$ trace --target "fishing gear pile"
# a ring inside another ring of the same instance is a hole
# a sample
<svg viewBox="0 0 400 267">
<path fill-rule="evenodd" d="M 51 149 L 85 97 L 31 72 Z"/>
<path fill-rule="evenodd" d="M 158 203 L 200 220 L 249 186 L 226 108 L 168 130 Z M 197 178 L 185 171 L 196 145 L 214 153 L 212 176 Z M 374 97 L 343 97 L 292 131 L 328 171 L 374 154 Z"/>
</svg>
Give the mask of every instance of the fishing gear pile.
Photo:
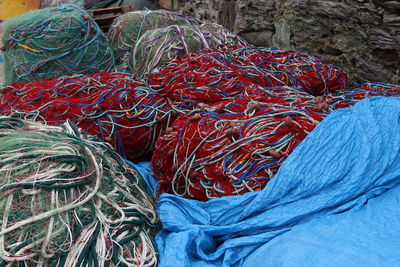
<svg viewBox="0 0 400 267">
<path fill-rule="evenodd" d="M 128 166 L 109 144 L 103 143 L 79 130 L 72 124 L 67 122 L 60 127 L 50 126 L 8 117 L 0 117 L 0 218 L 1 222 L 0 235 L 0 265 L 5 266 L 139 266 L 156 265 L 157 260 L 156 249 L 152 241 L 158 229 L 158 219 L 154 204 L 148 195 L 142 178 L 138 171 Z"/>
<path fill-rule="evenodd" d="M 205 23 L 199 26 L 193 25 L 174 25 L 153 30 L 147 31 L 136 43 L 129 57 L 129 67 L 128 72 L 133 73 L 140 78 L 156 69 L 166 63 L 190 53 L 207 48 L 214 47 L 225 44 L 233 46 L 238 45 L 247 45 L 246 41 L 217 24 Z"/>
<path fill-rule="evenodd" d="M 73 5 L 64 5 L 62 6 L 30 11 L 20 16 L 9 19 L 4 24 L 3 50 L 5 57 L 4 69 L 6 82 L 10 84 L 16 82 L 29 82 L 72 74 L 80 73 L 84 74 L 96 73 L 102 70 L 109 71 L 114 67 L 114 58 L 106 36 L 86 11 Z"/>
<path fill-rule="evenodd" d="M 51 125 L 60 125 L 68 119 L 90 134 L 96 135 L 101 139 L 113 145 L 122 156 L 134 161 L 140 157 L 144 157 L 152 152 L 156 140 L 168 126 L 173 116 L 173 112 L 168 102 L 144 84 L 133 79 L 129 74 L 117 73 L 101 73 L 93 75 L 85 75 L 67 76 L 59 78 L 31 83 L 17 84 L 3 88 L 0 97 L 0 114 L 35 121 L 41 121 Z"/>
<path fill-rule="evenodd" d="M 253 87 L 246 90 L 232 99 L 206 106 L 202 105 L 192 113 L 179 116 L 167 130 L 165 134 L 158 139 L 152 161 L 152 168 L 156 177 L 160 182 L 159 193 L 166 192 L 185 197 L 205 201 L 209 199 L 226 195 L 236 195 L 251 191 L 258 191 L 264 188 L 268 181 L 273 178 L 279 167 L 300 141 L 304 139 L 329 112 L 329 106 L 318 97 L 314 97 L 297 89 L 286 87 L 279 87 L 267 88 Z"/>
<path fill-rule="evenodd" d="M 349 90 L 342 94 L 336 95 L 334 94 L 325 96 L 323 100 L 329 104 L 330 108 L 334 109 L 343 108 L 353 107 L 356 103 L 364 99 L 374 97 L 380 96 L 389 97 L 400 97 L 400 85 L 393 84 L 380 82 L 374 82 L 372 83 L 367 83 L 359 87 Z"/>
<path fill-rule="evenodd" d="M 139 40 L 147 31 L 169 26 L 172 25 L 202 25 L 201 21 L 194 18 L 177 13 L 164 10 L 156 10 L 152 11 L 146 10 L 144 11 L 136 11 L 127 13 L 115 19 L 107 34 L 116 59 L 116 68 L 120 71 L 124 71 L 128 69 L 129 57 L 136 44 Z"/>
<path fill-rule="evenodd" d="M 249 45 L 246 41 L 218 24 L 204 23 L 193 18 L 176 13 L 162 10 L 154 11 L 141 11 L 128 13 L 116 19 L 110 29 L 108 34 L 116 59 L 116 70 L 129 72 L 134 74 L 139 78 L 155 69 L 164 63 L 183 56 L 188 53 L 202 49 L 222 45 Z"/>
<path fill-rule="evenodd" d="M 236 49 L 227 49 L 226 56 L 245 62 L 250 62 L 260 68 L 267 73 L 273 68 L 277 71 L 281 71 L 287 74 L 288 76 L 293 75 L 295 79 L 292 84 L 285 84 L 289 86 L 298 86 L 310 94 L 317 96 L 328 93 L 342 93 L 348 86 L 348 76 L 344 70 L 334 65 L 325 64 L 319 59 L 309 54 L 292 50 L 285 50 L 273 47 L 263 48 L 254 47 L 250 48 L 245 47 Z M 284 81 L 285 79 L 280 79 Z"/>
<path fill-rule="evenodd" d="M 65 4 L 72 4 L 81 7 L 84 5 L 84 0 L 41 0 L 41 8 L 44 8 L 53 7 Z"/>
<path fill-rule="evenodd" d="M 207 49 L 186 55 L 182 58 L 170 62 L 163 66 L 159 72 L 153 72 L 145 77 L 146 82 L 155 90 L 175 101 L 177 106 L 184 110 L 189 109 L 199 102 L 208 103 L 231 98 L 241 92 L 250 85 L 265 87 L 280 86 L 289 86 L 303 90 L 313 95 L 320 95 L 330 92 L 342 92 L 348 85 L 348 75 L 341 69 L 331 65 L 324 64 L 313 56 L 298 52 L 268 47 L 235 47 L 231 48 L 226 47 Z"/>
<path fill-rule="evenodd" d="M 83 6 L 87 9 L 93 10 L 94 9 L 100 9 L 112 7 L 125 6 L 131 6 L 133 10 L 144 10 L 148 9 L 152 10 L 157 9 L 159 8 L 158 1 L 159 0 L 86 0 L 86 4 Z"/>
</svg>

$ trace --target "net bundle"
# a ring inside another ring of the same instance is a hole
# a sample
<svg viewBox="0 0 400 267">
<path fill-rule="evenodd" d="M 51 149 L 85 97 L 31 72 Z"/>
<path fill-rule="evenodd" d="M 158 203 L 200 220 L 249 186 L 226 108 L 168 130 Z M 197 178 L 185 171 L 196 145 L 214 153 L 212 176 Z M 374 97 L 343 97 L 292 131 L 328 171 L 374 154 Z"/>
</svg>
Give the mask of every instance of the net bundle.
<svg viewBox="0 0 400 267">
<path fill-rule="evenodd" d="M 143 83 L 135 80 L 128 74 L 118 73 L 98 73 L 100 74 L 68 76 L 31 83 L 17 84 L 3 88 L 0 97 L 0 114 L 36 121 L 41 121 L 51 125 L 59 125 L 68 119 L 90 134 L 98 136 L 102 140 L 111 143 L 123 157 L 126 157 L 133 161 L 140 157 L 144 157 L 152 152 L 156 140 L 168 126 L 173 116 L 173 112 L 167 100 L 161 97 Z"/>
<path fill-rule="evenodd" d="M 182 15 L 174 12 L 163 10 L 153 10 L 155 11 L 146 10 L 144 11 L 136 11 L 127 13 L 115 19 L 107 34 L 110 40 L 110 43 L 116 59 L 116 68 L 120 71 L 126 71 L 128 68 L 129 57 L 136 43 L 139 41 L 140 37 L 148 31 L 172 25 L 199 25 L 202 23 L 194 18 Z"/>
<path fill-rule="evenodd" d="M 240 37 L 230 32 L 218 24 L 205 23 L 199 26 L 195 25 L 174 25 L 147 31 L 135 44 L 129 58 L 129 72 L 141 78 L 166 63 L 190 53 L 207 48 L 214 47 L 225 44 L 229 46 L 242 45 L 247 45 L 246 41 Z"/>
<path fill-rule="evenodd" d="M 141 175 L 134 169 L 128 166 L 109 144 L 103 143 L 79 130 L 72 124 L 67 122 L 60 127 L 51 126 L 7 117 L 0 117 L 0 266 L 151 266 L 156 264 L 157 260 L 153 239 L 158 227 L 158 220 L 154 205 L 146 190 Z"/>
<path fill-rule="evenodd" d="M 232 99 L 206 106 L 202 105 L 190 114 L 180 115 L 158 140 L 152 160 L 152 166 L 155 176 L 160 182 L 159 193 L 166 192 L 203 201 L 213 198 L 228 195 L 236 195 L 248 192 L 261 190 L 272 179 L 282 163 L 300 141 L 304 139 L 325 116 L 331 110 L 321 100 L 297 89 L 286 87 L 262 88 L 253 87 L 246 90 Z"/>
<path fill-rule="evenodd" d="M 376 97 L 380 96 L 389 97 L 400 97 L 400 85 L 393 84 L 380 82 L 370 82 L 345 92 L 345 93 L 337 95 L 329 95 L 325 96 L 325 102 L 329 104 L 332 109 L 345 108 L 354 106 L 358 102 L 366 98 Z"/>
<path fill-rule="evenodd" d="M 243 91 L 247 87 L 251 85 L 264 87 L 283 86 L 289 86 L 301 89 L 313 95 L 320 95 L 326 92 L 336 92 L 347 88 L 348 82 L 347 74 L 339 68 L 321 63 L 318 59 L 303 53 L 268 47 L 259 48 L 249 47 L 231 47 L 224 46 L 217 48 L 207 49 L 186 55 L 182 58 L 173 61 L 164 65 L 158 72 L 154 72 L 146 76 L 145 80 L 152 88 L 167 96 L 177 103 L 177 106 L 187 110 L 199 102 L 210 103 L 220 100 L 229 99 Z"/>
<path fill-rule="evenodd" d="M 349 79 L 348 76 L 344 70 L 334 65 L 325 64 L 319 59 L 309 54 L 292 50 L 286 50 L 270 47 L 266 48 L 260 47 L 256 47 L 246 48 L 230 49 L 226 52 L 227 56 L 247 63 L 248 61 L 267 72 L 272 68 L 291 74 L 296 78 L 296 84 L 286 84 L 290 86 L 296 85 L 312 95 L 317 96 L 329 93 L 342 93 L 348 86 Z"/>
<path fill-rule="evenodd" d="M 83 0 L 41 0 L 41 8 L 44 8 L 53 7 L 65 4 L 71 4 L 76 5 L 80 7 L 84 5 L 85 1 Z"/>
<path fill-rule="evenodd" d="M 84 74 L 91 73 L 96 73 L 102 70 L 111 70 L 114 65 L 114 58 L 106 37 L 93 19 L 89 16 L 87 12 L 73 5 L 65 5 L 61 6 L 31 11 L 22 15 L 7 20 L 4 24 L 3 50 L 5 58 L 4 72 L 7 84 L 18 82 L 29 82 L 72 74 L 80 73 Z"/>
</svg>

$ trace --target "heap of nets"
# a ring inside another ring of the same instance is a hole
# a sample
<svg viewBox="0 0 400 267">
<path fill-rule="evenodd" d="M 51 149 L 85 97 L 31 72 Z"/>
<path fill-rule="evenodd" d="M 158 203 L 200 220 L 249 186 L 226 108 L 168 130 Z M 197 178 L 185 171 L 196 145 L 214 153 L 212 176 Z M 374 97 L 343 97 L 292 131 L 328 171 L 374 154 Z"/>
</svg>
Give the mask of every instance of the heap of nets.
<svg viewBox="0 0 400 267">
<path fill-rule="evenodd" d="M 106 37 L 93 19 L 89 16 L 87 12 L 73 5 L 64 5 L 59 7 L 54 7 L 32 11 L 6 21 L 3 26 L 5 33 L 3 38 L 5 61 L 4 69 L 6 82 L 9 84 L 15 82 L 29 82 L 71 74 L 82 73 L 95 73 L 101 70 L 111 70 L 114 65 L 114 58 Z"/>
<path fill-rule="evenodd" d="M 121 155 L 135 161 L 138 157 L 145 156 L 152 152 L 156 140 L 169 125 L 173 113 L 168 102 L 141 82 L 134 80 L 129 74 L 117 73 L 100 73 L 93 75 L 85 75 L 67 76 L 54 79 L 22 84 L 16 84 L 3 88 L 0 95 L 0 114 L 35 121 L 42 121 L 51 125 L 58 125 L 69 119 L 90 134 L 96 135 L 103 140 L 112 144 Z"/>
<path fill-rule="evenodd" d="M 85 1 L 83 0 L 41 0 L 41 8 L 53 7 L 65 4 L 72 4 L 76 5 L 80 7 L 83 6 Z"/>
<path fill-rule="evenodd" d="M 300 90 L 287 87 L 275 87 L 271 88 L 249 87 L 242 93 L 230 100 L 226 100 L 209 106 L 201 106 L 187 115 L 180 115 L 158 140 L 152 160 L 152 166 L 155 176 L 160 182 L 159 193 L 166 192 L 203 201 L 220 196 L 242 194 L 246 192 L 261 190 L 275 174 L 279 167 L 300 141 L 304 139 L 325 116 L 331 111 L 326 103 L 322 102 L 321 97 L 314 97 Z"/>
<path fill-rule="evenodd" d="M 134 48 L 135 44 L 139 41 L 140 37 L 148 31 L 172 25 L 201 25 L 201 22 L 193 18 L 176 13 L 164 10 L 156 10 L 152 11 L 147 10 L 143 11 L 136 11 L 127 13 L 115 19 L 107 34 L 110 40 L 110 43 L 116 59 L 116 67 L 120 72 L 128 69 L 129 56 Z"/>
<path fill-rule="evenodd" d="M 366 98 L 381 96 L 390 97 L 400 97 L 400 85 L 378 82 L 368 83 L 361 86 L 347 91 L 342 94 L 336 95 L 335 94 L 327 95 L 322 100 L 329 104 L 330 108 L 334 109 L 352 107 L 358 102 Z"/>
<path fill-rule="evenodd" d="M 140 78 L 149 73 L 155 70 L 163 64 L 183 56 L 189 53 L 207 48 L 219 46 L 225 44 L 230 46 L 241 45 L 247 45 L 246 41 L 217 24 L 204 23 L 200 26 L 192 25 L 183 26 L 177 25 L 173 25 L 149 31 L 144 34 L 135 45 L 129 57 L 129 72 L 133 73 Z"/>
<path fill-rule="evenodd" d="M 245 47 L 236 49 L 228 49 L 225 56 L 245 62 L 250 62 L 260 68 L 265 72 L 269 72 L 271 68 L 281 71 L 289 77 L 292 75 L 296 78 L 295 84 L 291 84 L 282 79 L 288 86 L 297 86 L 312 95 L 317 96 L 327 93 L 339 93 L 348 88 L 348 76 L 344 70 L 334 65 L 325 64 L 319 59 L 309 54 L 292 50 L 285 50 L 277 48 L 261 48 L 256 47 L 250 48 Z"/>
<path fill-rule="evenodd" d="M 129 72 L 134 74 L 140 78 L 165 63 L 180 57 L 188 53 L 202 49 L 222 45 L 232 46 L 233 45 L 249 45 L 246 41 L 218 24 L 206 23 L 202 23 L 193 18 L 187 17 L 176 13 L 157 10 L 159 11 L 146 11 L 132 12 L 125 15 L 116 20 L 111 27 L 108 34 L 115 54 L 117 58 L 117 62 L 116 66 L 117 70 Z"/>
<path fill-rule="evenodd" d="M 169 97 L 183 110 L 189 109 L 198 102 L 211 103 L 219 100 L 228 99 L 236 95 L 250 85 L 256 85 L 264 87 L 279 86 L 289 86 L 301 89 L 313 95 L 320 95 L 330 92 L 339 92 L 348 87 L 348 76 L 341 68 L 324 64 L 315 57 L 299 52 L 268 47 L 257 48 L 253 47 L 221 47 L 209 49 L 186 55 L 163 66 L 158 72 L 154 72 L 145 77 L 146 81 L 152 88 Z"/>
<path fill-rule="evenodd" d="M 155 265 L 157 261 L 156 250 L 152 240 L 158 228 L 158 220 L 154 205 L 145 188 L 142 176 L 134 169 L 128 166 L 116 152 L 107 144 L 87 135 L 68 122 L 60 127 L 51 126 L 0 116 L 0 266 L 141 266 Z"/>
</svg>

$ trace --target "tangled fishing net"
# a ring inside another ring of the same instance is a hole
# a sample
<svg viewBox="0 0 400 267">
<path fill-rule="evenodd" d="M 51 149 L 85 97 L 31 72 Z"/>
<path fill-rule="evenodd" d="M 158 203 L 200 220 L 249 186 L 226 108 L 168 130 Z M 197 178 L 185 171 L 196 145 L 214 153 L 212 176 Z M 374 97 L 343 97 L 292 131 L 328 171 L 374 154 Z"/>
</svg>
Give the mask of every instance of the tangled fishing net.
<svg viewBox="0 0 400 267">
<path fill-rule="evenodd" d="M 292 74 L 296 80 L 292 83 L 280 78 L 289 86 L 297 86 L 309 93 L 316 96 L 328 93 L 340 93 L 348 87 L 348 76 L 343 69 L 329 64 L 325 64 L 317 58 L 306 53 L 290 50 L 286 50 L 275 48 L 259 48 L 255 47 L 251 48 L 243 47 L 245 48 L 232 49 L 226 52 L 226 56 L 238 60 L 245 62 L 250 62 L 268 73 L 272 67 L 276 72 L 283 71 L 289 78 Z"/>
<path fill-rule="evenodd" d="M 192 25 L 174 25 L 162 28 L 147 31 L 135 44 L 129 59 L 129 72 L 134 73 L 137 77 L 141 77 L 151 72 L 163 64 L 183 56 L 189 53 L 208 48 L 225 44 L 229 46 L 242 45 L 247 45 L 246 41 L 222 27 L 216 24 L 205 23 L 200 26 Z"/>
<path fill-rule="evenodd" d="M 7 117 L 0 117 L 0 266 L 147 266 L 157 264 L 156 251 L 152 239 L 158 227 L 158 220 L 154 205 L 146 192 L 145 186 L 139 173 L 124 163 L 108 144 L 100 142 L 82 132 L 68 122 L 60 127 L 49 126 Z"/>
<path fill-rule="evenodd" d="M 41 0 L 41 8 L 53 7 L 65 4 L 71 4 L 76 5 L 80 7 L 82 7 L 83 6 L 85 1 L 83 0 Z"/>
<path fill-rule="evenodd" d="M 3 51 L 5 56 L 5 64 L 4 69 L 6 82 L 9 84 L 15 82 L 29 82 L 71 74 L 82 73 L 95 73 L 101 70 L 111 70 L 114 65 L 114 58 L 106 37 L 96 23 L 84 10 L 72 5 L 63 6 L 31 11 L 20 16 L 12 18 L 4 23 Z"/>
<path fill-rule="evenodd" d="M 166 64 L 157 72 L 152 73 L 146 76 L 147 83 L 154 89 L 174 100 L 183 110 L 188 109 L 199 102 L 210 103 L 220 100 L 228 99 L 238 94 L 250 85 L 266 87 L 279 86 L 289 86 L 301 89 L 313 95 L 319 95 L 329 92 L 337 92 L 347 88 L 348 82 L 347 74 L 339 68 L 321 63 L 318 59 L 306 54 L 289 50 L 284 50 L 268 47 L 255 48 L 251 47 L 236 47 L 230 48 L 224 47 L 208 49 L 190 54 Z"/>
<path fill-rule="evenodd" d="M 349 90 L 342 94 L 338 95 L 328 95 L 324 97 L 324 101 L 329 104 L 330 108 L 334 109 L 352 107 L 358 102 L 364 99 L 374 97 L 380 96 L 391 97 L 400 97 L 400 85 L 378 82 L 368 83 L 356 88 Z"/>
<path fill-rule="evenodd" d="M 223 101 L 210 106 L 200 105 L 198 109 L 188 115 L 181 115 L 173 123 L 159 139 L 152 159 L 152 166 L 155 176 L 160 182 L 159 190 L 162 194 L 166 192 L 203 201 L 220 196 L 242 194 L 246 192 L 261 190 L 275 174 L 279 167 L 300 141 L 304 139 L 325 116 L 330 111 L 328 106 L 319 99 L 299 90 L 287 87 L 275 87 L 271 88 L 249 87 L 241 94 L 230 100 Z"/>
<path fill-rule="evenodd" d="M 149 30 L 153 30 L 162 27 L 173 25 L 199 25 L 202 23 L 194 18 L 182 15 L 181 14 L 164 10 L 156 10 L 152 11 L 146 10 L 144 11 L 136 11 L 127 13 L 115 19 L 109 30 L 108 35 L 112 49 L 116 59 L 116 68 L 120 71 L 125 71 L 128 67 L 129 56 L 134 48 L 135 44 L 139 41 L 140 37 Z"/>
<path fill-rule="evenodd" d="M 93 75 L 85 75 L 67 76 L 33 83 L 17 84 L 3 88 L 0 95 L 0 114 L 35 121 L 41 121 L 51 125 L 60 125 L 68 119 L 90 134 L 96 135 L 103 140 L 112 144 L 122 156 L 135 160 L 139 157 L 143 157 L 152 152 L 156 140 L 168 126 L 172 117 L 173 113 L 168 102 L 150 89 L 143 83 L 133 80 L 128 74 L 116 73 L 101 73 Z"/>
</svg>

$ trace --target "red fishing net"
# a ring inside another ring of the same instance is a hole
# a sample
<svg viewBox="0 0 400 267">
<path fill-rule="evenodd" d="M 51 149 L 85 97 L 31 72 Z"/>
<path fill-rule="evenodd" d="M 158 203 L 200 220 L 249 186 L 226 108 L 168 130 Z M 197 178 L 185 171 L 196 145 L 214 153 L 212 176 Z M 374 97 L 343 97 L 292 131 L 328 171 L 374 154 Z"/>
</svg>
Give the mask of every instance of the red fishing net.
<svg viewBox="0 0 400 267">
<path fill-rule="evenodd" d="M 102 73 L 94 75 L 79 75 L 23 84 L 16 84 L 3 88 L 0 98 L 0 114 L 9 115 L 36 121 L 43 121 L 51 125 L 63 124 L 68 119 L 90 134 L 96 135 L 103 140 L 112 144 L 121 154 L 129 159 L 134 160 L 141 156 L 145 156 L 152 152 L 155 141 L 170 122 L 172 112 L 170 106 L 166 100 L 150 89 L 144 83 L 133 80 L 130 75 L 119 73 Z"/>
<path fill-rule="evenodd" d="M 319 99 L 298 90 L 286 87 L 266 88 L 252 87 L 230 100 L 223 101 L 209 106 L 201 106 L 189 115 L 182 115 L 178 117 L 164 135 L 158 139 L 152 161 L 152 165 L 155 175 L 160 181 L 160 192 L 167 192 L 204 201 L 211 198 L 227 195 L 242 194 L 246 192 L 261 190 L 274 175 L 283 161 L 293 150 L 300 141 L 325 117 L 329 107 Z"/>
<path fill-rule="evenodd" d="M 282 86 L 289 86 L 301 89 L 313 95 L 320 95 L 330 92 L 339 92 L 346 88 L 348 83 L 347 74 L 341 69 L 331 65 L 324 64 L 316 58 L 303 53 L 273 48 L 256 48 L 220 47 L 189 54 L 180 59 L 172 61 L 156 72 L 147 76 L 146 80 L 152 88 L 169 97 L 177 103 L 179 107 L 189 109 L 198 102 L 210 103 L 220 100 L 228 99 L 240 93 L 249 85 L 255 85 L 263 87 Z"/>
<path fill-rule="evenodd" d="M 328 95 L 323 99 L 329 104 L 332 109 L 345 108 L 353 106 L 358 102 L 366 98 L 382 96 L 388 97 L 393 96 L 397 97 L 400 96 L 400 85 L 378 82 L 373 83 L 369 83 L 362 85 L 358 87 L 345 92 L 339 95 Z"/>
</svg>

